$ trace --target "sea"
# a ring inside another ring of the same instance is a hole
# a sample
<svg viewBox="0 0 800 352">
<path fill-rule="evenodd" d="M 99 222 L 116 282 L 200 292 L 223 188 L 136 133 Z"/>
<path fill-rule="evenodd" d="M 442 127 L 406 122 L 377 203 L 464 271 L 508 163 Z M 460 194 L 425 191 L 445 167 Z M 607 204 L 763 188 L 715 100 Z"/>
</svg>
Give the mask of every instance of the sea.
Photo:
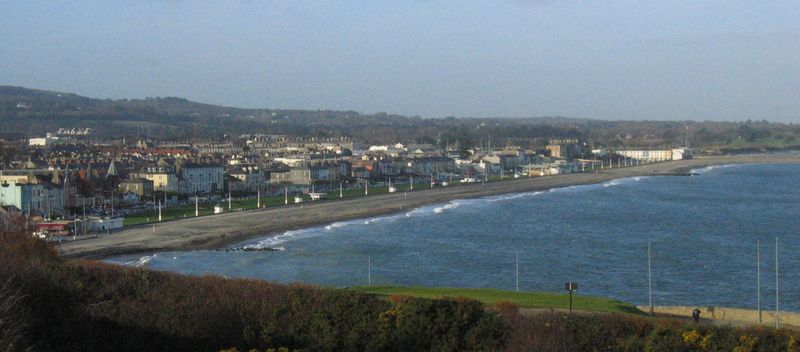
<svg viewBox="0 0 800 352">
<path fill-rule="evenodd" d="M 781 309 L 800 312 L 800 165 L 779 164 L 715 166 L 694 170 L 694 176 L 662 176 L 625 178 L 598 184 L 567 187 L 544 191 L 455 200 L 447 203 L 427 206 L 396 214 L 341 222 L 266 236 L 219 250 L 167 252 L 111 258 L 110 262 L 193 275 L 213 274 L 233 278 L 252 278 L 284 283 L 301 283 L 332 287 L 371 285 L 398 285 L 495 288 L 526 291 L 563 292 L 566 281 L 578 283 L 578 294 L 608 297 L 644 306 L 649 303 L 649 282 L 654 305 L 724 306 L 756 309 L 760 268 L 761 308 L 774 309 L 777 284 Z"/>
</svg>

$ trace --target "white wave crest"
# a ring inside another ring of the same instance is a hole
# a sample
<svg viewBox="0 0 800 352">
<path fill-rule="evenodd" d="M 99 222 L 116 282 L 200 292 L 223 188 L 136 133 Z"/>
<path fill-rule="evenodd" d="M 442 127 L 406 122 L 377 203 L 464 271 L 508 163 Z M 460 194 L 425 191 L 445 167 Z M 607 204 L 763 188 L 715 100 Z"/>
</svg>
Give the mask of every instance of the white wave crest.
<svg viewBox="0 0 800 352">
<path fill-rule="evenodd" d="M 609 187 L 616 186 L 632 182 L 638 182 L 644 179 L 646 179 L 650 177 L 651 176 L 635 176 L 633 177 L 632 177 L 616 179 L 602 183 L 603 187 Z"/>
<path fill-rule="evenodd" d="M 604 182 L 603 185 L 602 183 L 603 187 L 609 187 L 616 186 L 620 184 L 620 182 L 616 180 L 611 180 L 613 181 Z"/>
<path fill-rule="evenodd" d="M 282 234 L 262 239 L 255 243 L 242 246 L 245 249 L 256 249 L 275 248 L 277 245 L 293 240 L 318 236 L 322 235 L 323 231 L 319 231 L 322 229 L 318 227 L 314 228 L 287 231 Z"/>
<path fill-rule="evenodd" d="M 277 245 L 293 240 L 321 236 L 331 231 L 349 226 L 359 225 L 364 226 L 379 223 L 394 221 L 399 219 L 440 214 L 446 211 L 462 207 L 489 204 L 495 202 L 517 199 L 525 197 L 534 197 L 549 192 L 565 192 L 615 186 L 627 182 L 639 181 L 647 177 L 630 177 L 632 178 L 612 180 L 602 184 L 576 185 L 550 189 L 546 191 L 539 191 L 496 195 L 472 199 L 458 199 L 445 203 L 418 207 L 404 213 L 393 215 L 381 216 L 348 221 L 335 222 L 325 226 L 287 231 L 282 234 L 262 239 L 255 243 L 247 244 L 240 247 L 247 249 L 263 249 L 268 248 L 280 250 L 286 249 Z"/>
<path fill-rule="evenodd" d="M 434 214 L 434 209 L 438 207 L 436 206 L 423 206 L 414 209 L 405 213 L 405 217 L 409 217 L 422 216 L 427 215 Z"/>
<path fill-rule="evenodd" d="M 396 220 L 405 217 L 405 215 L 403 214 L 398 214 L 396 215 L 384 216 L 365 219 L 363 222 L 364 225 L 367 225 L 380 222 L 388 222 Z"/>
<path fill-rule="evenodd" d="M 334 229 L 346 227 L 352 225 L 359 223 L 359 221 L 343 221 L 341 222 L 336 222 L 328 225 L 324 227 L 326 229 L 324 230 L 329 230 L 329 231 Z"/>
<path fill-rule="evenodd" d="M 142 257 L 137 260 L 124 263 L 124 265 L 128 266 L 139 267 L 143 267 L 147 265 L 151 260 L 155 258 L 157 254 L 152 254 L 154 255 L 144 256 Z"/>
<path fill-rule="evenodd" d="M 545 193 L 541 191 L 537 191 L 535 192 L 528 192 L 505 195 L 493 196 L 482 198 L 489 202 L 494 202 L 510 200 L 526 197 L 531 197 L 539 195 Z"/>
<path fill-rule="evenodd" d="M 385 216 L 347 221 L 337 222 L 325 226 L 308 228 L 297 230 L 290 230 L 278 235 L 265 238 L 259 240 L 255 243 L 245 244 L 239 247 L 234 248 L 251 249 L 272 249 L 282 251 L 286 248 L 278 245 L 291 241 L 301 239 L 322 236 L 329 232 L 350 226 L 361 225 L 368 225 L 377 222 L 384 222 L 402 218 L 403 214 L 399 215 Z"/>
<path fill-rule="evenodd" d="M 704 174 L 713 170 L 732 167 L 737 165 L 739 164 L 724 164 L 722 165 L 713 165 L 697 169 L 692 169 L 691 168 L 690 173 L 697 174 Z"/>
<path fill-rule="evenodd" d="M 437 214 L 441 213 L 446 210 L 458 208 L 460 205 L 457 201 L 452 201 L 442 206 L 437 207 L 433 209 L 433 213 Z"/>
</svg>

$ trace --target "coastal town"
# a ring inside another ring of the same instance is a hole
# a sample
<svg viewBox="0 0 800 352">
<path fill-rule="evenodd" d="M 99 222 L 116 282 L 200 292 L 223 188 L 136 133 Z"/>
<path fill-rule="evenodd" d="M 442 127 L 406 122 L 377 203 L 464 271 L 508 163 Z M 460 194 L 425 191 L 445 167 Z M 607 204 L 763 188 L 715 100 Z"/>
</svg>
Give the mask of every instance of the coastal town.
<svg viewBox="0 0 800 352">
<path fill-rule="evenodd" d="M 122 227 L 262 207 L 286 205 L 348 196 L 373 194 L 509 180 L 524 177 L 544 177 L 583 172 L 590 172 L 648 163 L 691 158 L 691 151 L 685 147 L 659 150 L 613 150 L 588 144 L 576 139 L 551 139 L 539 147 L 493 146 L 489 140 L 468 148 L 399 142 L 382 145 L 368 145 L 351 138 L 326 138 L 263 134 L 228 136 L 219 140 L 162 140 L 143 138 L 136 140 L 98 138 L 90 128 L 61 128 L 43 137 L 2 141 L 3 158 L 0 162 L 0 212 L 24 214 L 36 223 L 39 236 L 52 240 L 61 241 L 99 233 L 106 234 Z"/>
<path fill-rule="evenodd" d="M 286 352 L 315 351 L 540 351 L 544 352 L 603 351 L 747 352 L 800 351 L 800 189 L 800 1 L 313 1 L 4 1 L 0 28 L 0 352 L 149 351 Z"/>
</svg>

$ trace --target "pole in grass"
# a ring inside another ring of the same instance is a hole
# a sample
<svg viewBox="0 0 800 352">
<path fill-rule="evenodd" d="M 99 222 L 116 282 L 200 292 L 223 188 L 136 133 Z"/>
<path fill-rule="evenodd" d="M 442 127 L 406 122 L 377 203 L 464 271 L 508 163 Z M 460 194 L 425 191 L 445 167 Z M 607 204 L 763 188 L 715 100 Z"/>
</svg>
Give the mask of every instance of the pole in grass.
<svg viewBox="0 0 800 352">
<path fill-rule="evenodd" d="M 285 189 L 285 205 L 288 205 L 288 186 L 286 186 Z"/>
<path fill-rule="evenodd" d="M 260 193 L 260 186 L 257 190 L 257 208 L 261 208 Z"/>
<path fill-rule="evenodd" d="M 776 272 L 775 281 L 775 288 L 776 292 L 775 297 L 776 301 L 775 312 L 775 327 L 777 330 L 780 326 L 779 311 L 779 267 L 778 236 L 775 239 L 775 274 Z"/>
<path fill-rule="evenodd" d="M 758 319 L 758 323 L 762 323 L 761 300 L 760 293 L 760 242 L 758 239 L 756 245 L 757 268 L 757 303 Z"/>
<path fill-rule="evenodd" d="M 578 290 L 578 284 L 573 282 L 568 282 L 566 283 L 565 284 L 565 288 L 569 293 L 569 310 L 570 314 L 572 312 L 573 302 L 573 292 Z"/>
<path fill-rule="evenodd" d="M 651 260 L 651 243 L 652 242 L 648 241 L 648 297 L 650 314 L 653 315 L 654 311 L 652 300 L 652 283 Z"/>
<path fill-rule="evenodd" d="M 516 266 L 516 292 L 519 292 L 519 258 L 518 251 L 515 252 Z"/>
</svg>

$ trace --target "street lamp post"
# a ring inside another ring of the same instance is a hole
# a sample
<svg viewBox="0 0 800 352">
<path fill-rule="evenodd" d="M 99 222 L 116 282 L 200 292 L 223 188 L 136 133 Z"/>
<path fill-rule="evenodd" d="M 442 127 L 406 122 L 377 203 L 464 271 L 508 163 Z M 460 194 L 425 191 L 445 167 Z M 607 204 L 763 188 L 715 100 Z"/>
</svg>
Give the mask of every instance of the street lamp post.
<svg viewBox="0 0 800 352">
<path fill-rule="evenodd" d="M 776 301 L 775 312 L 775 327 L 777 330 L 780 326 L 779 307 L 779 263 L 778 240 L 778 236 L 775 239 L 775 274 L 776 272 L 775 281 L 775 288 L 776 292 L 775 297 Z"/>
<path fill-rule="evenodd" d="M 757 273 L 757 303 L 758 319 L 758 323 L 762 323 L 761 303 L 761 299 L 760 292 L 761 294 L 760 285 L 760 242 L 758 239 L 756 245 Z"/>
<path fill-rule="evenodd" d="M 652 295 L 652 285 L 651 264 L 651 242 L 648 241 L 648 297 L 650 314 L 653 315 L 654 309 L 653 310 Z"/>
<path fill-rule="evenodd" d="M 565 284 L 565 288 L 569 293 L 569 310 L 570 314 L 572 312 L 573 300 L 573 292 L 578 290 L 578 284 L 573 282 L 568 282 L 566 283 Z"/>
</svg>

